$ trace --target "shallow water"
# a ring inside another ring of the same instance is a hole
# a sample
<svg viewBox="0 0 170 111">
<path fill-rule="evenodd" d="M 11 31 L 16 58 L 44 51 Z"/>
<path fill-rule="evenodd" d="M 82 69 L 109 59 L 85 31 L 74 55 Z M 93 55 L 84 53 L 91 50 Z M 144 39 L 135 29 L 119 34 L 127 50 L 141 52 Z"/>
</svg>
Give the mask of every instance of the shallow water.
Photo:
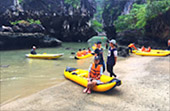
<svg viewBox="0 0 170 111">
<path fill-rule="evenodd" d="M 76 60 L 74 59 L 74 55 L 71 54 L 71 52 L 75 52 L 80 48 L 88 47 L 88 43 L 63 43 L 62 47 L 54 48 L 45 48 L 37 49 L 38 54 L 39 53 L 64 53 L 64 56 L 56 60 L 51 60 L 31 59 L 25 58 L 25 54 L 29 53 L 30 50 L 22 50 L 4 51 L 0 51 L 0 66 L 1 64 L 0 71 L 0 84 L 1 88 L 0 93 L 0 104 L 4 104 L 17 99 L 23 97 L 30 95 L 46 88 L 60 83 L 64 81 L 65 81 L 65 79 L 63 75 L 64 70 L 67 66 L 79 68 L 84 69 L 88 69 L 89 65 L 93 62 L 93 57 L 85 59 L 80 60 Z M 105 51 L 105 55 L 106 53 L 108 51 Z"/>
<path fill-rule="evenodd" d="M 72 67 L 76 67 L 84 69 L 88 69 L 89 65 L 92 60 L 92 58 L 81 60 L 76 61 L 78 60 L 73 59 L 74 55 L 71 55 L 71 52 L 75 52 L 76 51 L 81 47 L 81 48 L 88 47 L 88 44 L 84 43 L 63 43 L 62 47 L 54 48 L 45 48 L 37 49 L 38 54 L 39 53 L 64 53 L 64 56 L 56 60 L 51 60 L 31 59 L 25 58 L 25 54 L 29 53 L 30 50 L 21 50 L 5 51 L 1 51 L 0 54 L 0 66 L 1 64 L 0 71 L 0 83 L 1 89 L 0 94 L 0 104 L 4 103 L 9 102 L 18 98 L 20 98 L 31 94 L 56 84 L 60 83 L 65 80 L 63 74 L 64 69 L 68 66 Z M 68 51 L 68 48 L 72 48 L 70 49 Z"/>
</svg>

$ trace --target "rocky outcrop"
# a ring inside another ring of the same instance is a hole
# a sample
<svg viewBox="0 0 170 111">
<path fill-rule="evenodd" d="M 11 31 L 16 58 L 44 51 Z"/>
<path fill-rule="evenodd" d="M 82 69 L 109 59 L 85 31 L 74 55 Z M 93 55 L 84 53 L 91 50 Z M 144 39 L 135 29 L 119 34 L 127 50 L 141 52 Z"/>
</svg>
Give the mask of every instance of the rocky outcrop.
<svg viewBox="0 0 170 111">
<path fill-rule="evenodd" d="M 89 25 L 89 22 L 93 16 L 96 11 L 96 9 L 95 0 L 75 0 L 70 2 L 65 0 L 23 0 L 21 4 L 22 8 L 22 9 L 18 7 L 4 9 L 0 15 L 0 26 L 3 25 L 10 26 L 10 21 L 15 22 L 13 21 L 32 19 L 36 20 L 40 20 L 41 24 L 45 29 L 44 33 L 55 37 L 63 41 L 75 41 L 73 42 L 80 41 L 85 41 L 89 39 L 92 36 L 97 34 L 95 30 Z M 17 26 L 13 26 L 16 32 L 30 32 L 30 30 L 21 30 L 24 28 Z M 31 31 L 39 32 L 42 32 L 42 30 L 36 30 L 37 28 Z M 5 3 L 4 1 L 1 2 Z"/>
<path fill-rule="evenodd" d="M 116 38 L 116 30 L 113 24 L 114 22 L 118 17 L 118 16 L 123 15 L 129 14 L 129 13 L 131 9 L 133 4 L 135 3 L 142 4 L 140 3 L 144 3 L 147 1 L 145 0 L 105 0 L 104 3 L 104 9 L 102 14 L 103 22 L 104 29 L 107 35 L 107 37 L 115 39 L 113 38 Z"/>
<path fill-rule="evenodd" d="M 107 26 L 103 28 L 106 33 L 107 37 L 109 38 L 107 39 L 116 39 L 117 33 L 116 32 L 116 28 L 113 26 Z"/>
<path fill-rule="evenodd" d="M 117 48 L 118 54 L 118 56 L 122 57 L 126 57 L 130 56 L 129 53 L 129 49 L 126 47 L 121 46 Z"/>
<path fill-rule="evenodd" d="M 162 13 L 160 14 L 156 17 L 152 19 L 147 21 L 145 28 L 146 36 L 147 36 L 151 37 L 155 39 L 159 39 L 159 40 L 167 42 L 168 39 L 170 39 L 170 8 L 169 10 L 162 14 Z"/>
<path fill-rule="evenodd" d="M 19 23 L 19 24 L 14 25 L 12 28 L 14 32 L 18 32 L 31 33 L 44 33 L 45 32 L 45 28 L 41 25 L 39 24 L 23 24 Z"/>
<path fill-rule="evenodd" d="M 124 45 L 128 46 L 131 43 L 135 43 L 135 46 L 140 47 L 144 46 L 147 47 L 151 46 L 151 48 L 166 49 L 167 47 L 167 41 L 163 41 L 160 39 L 159 38 L 155 39 L 154 39 L 150 37 L 145 36 L 140 30 L 128 30 L 130 31 L 125 31 L 117 34 L 117 38 L 116 39 L 119 45 Z"/>
<path fill-rule="evenodd" d="M 29 49 L 34 45 L 35 45 L 39 48 L 46 47 L 54 47 L 61 46 L 61 41 L 60 41 L 53 37 L 50 37 L 40 33 L 33 33 L 35 34 L 29 33 L 14 33 L 4 32 L 0 32 L 0 50 L 4 50 L 21 49 Z"/>
</svg>

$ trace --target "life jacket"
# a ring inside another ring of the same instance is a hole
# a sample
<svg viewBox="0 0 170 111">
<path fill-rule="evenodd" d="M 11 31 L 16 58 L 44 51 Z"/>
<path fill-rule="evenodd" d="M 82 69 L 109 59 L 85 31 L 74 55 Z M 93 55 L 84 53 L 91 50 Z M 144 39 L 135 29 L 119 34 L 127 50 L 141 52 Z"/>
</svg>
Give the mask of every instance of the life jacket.
<svg viewBox="0 0 170 111">
<path fill-rule="evenodd" d="M 141 49 L 141 51 L 146 52 L 150 52 L 151 51 L 151 47 L 147 47 L 149 48 L 147 49 L 143 46 Z"/>
<path fill-rule="evenodd" d="M 82 52 L 80 51 L 78 51 L 77 54 L 78 57 L 81 57 L 82 56 Z"/>
<path fill-rule="evenodd" d="M 142 45 L 141 51 L 145 51 L 145 47 L 143 46 Z"/>
<path fill-rule="evenodd" d="M 136 50 L 138 50 L 133 43 L 132 43 L 128 45 L 128 47 L 133 48 Z"/>
<path fill-rule="evenodd" d="M 135 45 L 131 43 L 131 44 L 128 45 L 128 47 L 132 47 L 131 48 Z"/>
<path fill-rule="evenodd" d="M 168 46 L 170 46 L 170 38 L 168 41 Z"/>
<path fill-rule="evenodd" d="M 95 67 L 95 63 L 93 63 L 91 69 L 90 73 L 90 77 L 96 79 L 97 78 L 97 81 L 98 80 L 100 79 L 96 77 L 98 77 L 100 74 L 100 70 L 102 66 L 103 65 L 97 65 L 96 69 Z"/>
<path fill-rule="evenodd" d="M 151 51 L 151 47 L 147 47 L 149 48 L 145 51 L 147 52 L 150 52 Z"/>
<path fill-rule="evenodd" d="M 91 53 L 91 50 L 88 50 L 88 53 Z"/>
<path fill-rule="evenodd" d="M 88 51 L 84 50 L 82 51 L 83 55 L 86 55 L 88 53 L 86 52 Z"/>
</svg>

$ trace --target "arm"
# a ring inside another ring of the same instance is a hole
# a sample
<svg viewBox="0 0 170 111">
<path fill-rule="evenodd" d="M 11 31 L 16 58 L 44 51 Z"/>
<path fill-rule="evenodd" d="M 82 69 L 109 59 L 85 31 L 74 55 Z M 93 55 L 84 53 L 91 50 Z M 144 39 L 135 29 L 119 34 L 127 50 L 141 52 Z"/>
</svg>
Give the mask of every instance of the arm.
<svg viewBox="0 0 170 111">
<path fill-rule="evenodd" d="M 97 78 L 101 79 L 100 78 L 103 73 L 103 67 L 101 67 L 100 70 L 100 75 L 96 78 L 99 79 Z"/>
<path fill-rule="evenodd" d="M 93 64 L 91 64 L 88 71 L 89 72 L 88 77 L 88 81 L 90 81 L 90 73 L 92 65 Z"/>
<path fill-rule="evenodd" d="M 117 60 L 117 50 L 116 50 L 112 53 L 114 53 L 114 58 L 115 62 L 114 66 L 116 64 Z"/>
<path fill-rule="evenodd" d="M 98 54 L 98 50 L 96 48 L 94 52 L 95 56 L 99 55 Z"/>
<path fill-rule="evenodd" d="M 115 65 L 117 61 L 117 57 L 113 58 L 115 59 Z"/>
</svg>

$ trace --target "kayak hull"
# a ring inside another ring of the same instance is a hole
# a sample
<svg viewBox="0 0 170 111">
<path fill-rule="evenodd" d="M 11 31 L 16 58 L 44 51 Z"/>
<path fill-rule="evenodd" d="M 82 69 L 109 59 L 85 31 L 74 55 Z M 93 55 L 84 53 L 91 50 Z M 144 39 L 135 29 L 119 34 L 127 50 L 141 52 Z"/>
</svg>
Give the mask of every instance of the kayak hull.
<svg viewBox="0 0 170 111">
<path fill-rule="evenodd" d="M 36 55 L 30 54 L 26 54 L 25 56 L 28 58 L 41 59 L 57 59 L 65 54 L 34 54 Z"/>
<path fill-rule="evenodd" d="M 79 69 L 71 68 L 66 68 L 66 71 L 65 69 L 64 74 L 65 78 L 66 78 L 84 87 L 87 87 L 88 82 L 87 77 L 88 79 L 88 71 Z M 121 80 L 119 80 L 115 78 L 110 77 L 105 75 L 102 75 L 100 79 L 103 83 L 104 81 L 104 84 L 97 85 L 91 90 L 98 92 L 105 92 L 112 89 L 117 86 L 121 85 L 122 84 Z M 75 70 L 72 70 L 73 69 Z"/>
<path fill-rule="evenodd" d="M 168 56 L 170 53 L 170 51 L 154 50 L 150 52 L 136 51 L 135 53 L 136 55 L 147 56 Z"/>
</svg>

